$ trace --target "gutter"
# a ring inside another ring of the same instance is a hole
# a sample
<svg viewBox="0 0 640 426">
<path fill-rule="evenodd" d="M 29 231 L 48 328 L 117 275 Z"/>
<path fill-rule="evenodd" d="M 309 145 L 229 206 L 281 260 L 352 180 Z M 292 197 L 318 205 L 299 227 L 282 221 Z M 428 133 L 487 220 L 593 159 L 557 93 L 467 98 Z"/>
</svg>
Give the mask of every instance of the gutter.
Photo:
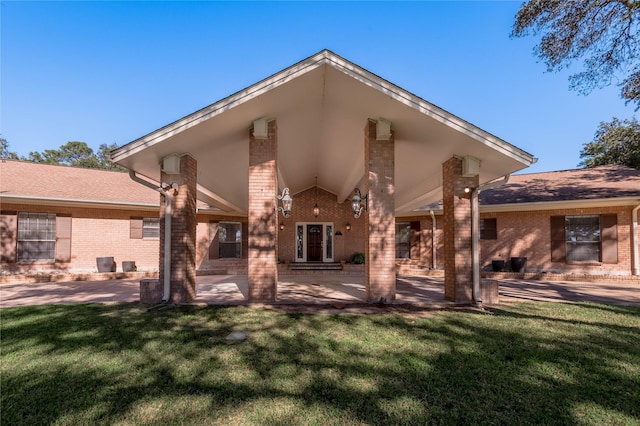
<svg viewBox="0 0 640 426">
<path fill-rule="evenodd" d="M 640 209 L 640 203 L 632 211 L 632 242 L 631 249 L 633 261 L 633 266 L 632 275 L 636 276 L 640 275 L 640 245 L 639 243 L 640 237 L 638 233 L 638 212 Z"/>
<path fill-rule="evenodd" d="M 169 192 L 162 187 L 158 187 L 152 183 L 142 179 L 136 175 L 134 170 L 129 169 L 129 176 L 132 180 L 158 192 L 165 197 L 165 210 L 164 214 L 165 226 L 164 249 L 164 258 L 163 295 L 162 302 L 168 302 L 170 294 L 171 255 L 171 220 L 172 208 L 171 210 L 172 201 Z M 175 189 L 173 184 L 167 188 Z"/>
<path fill-rule="evenodd" d="M 472 241 L 472 299 L 474 304 L 481 305 L 482 301 L 480 295 L 480 264 L 479 241 L 479 195 L 482 190 L 490 189 L 507 183 L 511 174 L 507 174 L 500 180 L 489 182 L 472 189 L 471 191 Z"/>
</svg>

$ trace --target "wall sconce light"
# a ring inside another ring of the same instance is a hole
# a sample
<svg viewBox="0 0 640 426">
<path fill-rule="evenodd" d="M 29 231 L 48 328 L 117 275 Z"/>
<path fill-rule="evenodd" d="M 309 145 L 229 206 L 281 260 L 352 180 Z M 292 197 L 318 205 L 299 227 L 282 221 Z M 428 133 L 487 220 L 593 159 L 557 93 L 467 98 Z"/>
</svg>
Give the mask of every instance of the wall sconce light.
<svg viewBox="0 0 640 426">
<path fill-rule="evenodd" d="M 346 230 L 349 231 L 351 230 L 351 226 L 350 223 L 347 223 L 345 226 Z"/>
<path fill-rule="evenodd" d="M 368 195 L 362 195 L 358 187 L 354 191 L 354 195 L 351 201 L 354 214 L 354 216 L 357 220 L 360 216 L 363 211 L 368 211 Z"/>
<path fill-rule="evenodd" d="M 284 223 L 281 222 L 279 225 L 280 232 L 281 231 L 283 231 L 285 227 Z"/>
<path fill-rule="evenodd" d="M 277 195 L 277 200 L 282 200 L 282 207 L 277 207 L 277 211 L 281 211 L 286 219 L 290 216 L 292 208 L 292 199 L 289 193 L 289 188 L 284 188 L 281 195 Z"/>
</svg>

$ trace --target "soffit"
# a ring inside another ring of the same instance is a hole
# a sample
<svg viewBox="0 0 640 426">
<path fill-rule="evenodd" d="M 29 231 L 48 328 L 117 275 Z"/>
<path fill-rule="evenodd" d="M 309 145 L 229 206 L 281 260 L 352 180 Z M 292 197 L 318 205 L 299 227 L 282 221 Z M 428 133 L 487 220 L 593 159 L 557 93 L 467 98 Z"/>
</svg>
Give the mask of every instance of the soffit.
<svg viewBox="0 0 640 426">
<path fill-rule="evenodd" d="M 335 194 L 340 202 L 350 197 L 353 189 L 361 181 L 364 171 L 364 128 L 368 119 L 384 118 L 390 121 L 395 132 L 395 188 L 397 213 L 405 213 L 441 198 L 442 164 L 453 155 L 470 155 L 481 160 L 481 183 L 529 166 L 535 160 L 530 155 L 328 51 L 323 51 L 234 95 L 154 132 L 115 151 L 112 157 L 116 162 L 154 180 L 159 180 L 159 165 L 163 157 L 172 153 L 188 153 L 198 160 L 198 182 L 204 189 L 199 194 L 200 199 L 224 210 L 246 213 L 248 201 L 248 175 L 249 129 L 255 119 L 265 117 L 275 119 L 278 127 L 278 167 L 281 187 L 288 186 L 293 194 L 313 186 L 317 175 L 319 187 Z"/>
</svg>

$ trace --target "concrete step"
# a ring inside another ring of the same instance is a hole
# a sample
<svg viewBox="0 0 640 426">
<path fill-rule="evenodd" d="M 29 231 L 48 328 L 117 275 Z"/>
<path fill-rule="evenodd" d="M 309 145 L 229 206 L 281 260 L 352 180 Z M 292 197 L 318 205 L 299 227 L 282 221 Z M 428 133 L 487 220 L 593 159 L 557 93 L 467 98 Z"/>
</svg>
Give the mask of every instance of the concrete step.
<svg viewBox="0 0 640 426">
<path fill-rule="evenodd" d="M 341 263 L 320 263 L 309 262 L 305 263 L 291 263 L 289 269 L 292 271 L 340 271 L 343 269 Z"/>
</svg>

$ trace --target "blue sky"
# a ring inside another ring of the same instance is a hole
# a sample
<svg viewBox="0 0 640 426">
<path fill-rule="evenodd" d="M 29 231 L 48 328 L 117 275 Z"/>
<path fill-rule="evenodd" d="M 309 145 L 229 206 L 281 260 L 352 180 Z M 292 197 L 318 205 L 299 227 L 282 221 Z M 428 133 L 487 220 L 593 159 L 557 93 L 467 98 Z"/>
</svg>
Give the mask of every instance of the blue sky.
<svg viewBox="0 0 640 426">
<path fill-rule="evenodd" d="M 536 38 L 510 39 L 509 34 L 519 2 L 168 2 L 0 2 L 1 23 L 1 136 L 9 141 L 10 149 L 21 155 L 58 147 L 72 140 L 85 141 L 96 150 L 100 144 L 127 143 L 252 84 L 319 51 L 326 48 L 380 76 L 540 158 L 537 164 L 526 171 L 533 172 L 576 168 L 583 143 L 591 141 L 599 123 L 617 117 L 622 119 L 634 117 L 634 108 L 620 99 L 615 85 L 584 95 L 569 90 L 567 77 L 579 64 L 561 73 L 545 73 L 545 67 L 532 53 Z"/>
</svg>

